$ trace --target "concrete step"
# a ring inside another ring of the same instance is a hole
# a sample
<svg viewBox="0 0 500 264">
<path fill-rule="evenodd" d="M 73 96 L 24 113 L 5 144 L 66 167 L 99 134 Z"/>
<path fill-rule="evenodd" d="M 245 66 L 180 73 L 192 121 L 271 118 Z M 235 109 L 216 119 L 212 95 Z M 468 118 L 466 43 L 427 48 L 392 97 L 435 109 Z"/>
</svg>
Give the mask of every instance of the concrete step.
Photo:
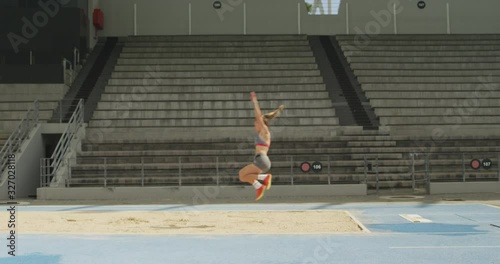
<svg viewBox="0 0 500 264">
<path fill-rule="evenodd" d="M 0 102 L 0 111 L 28 111 L 28 110 L 33 108 L 34 105 L 33 102 L 18 102 L 14 103 L 8 102 Z M 39 109 L 43 111 L 48 110 L 52 110 L 56 108 L 58 104 L 58 102 L 40 102 Z"/>
<path fill-rule="evenodd" d="M 186 119 L 197 118 L 253 118 L 254 114 L 253 110 L 233 110 L 229 111 L 225 110 L 168 110 L 164 111 L 128 111 L 127 118 L 130 119 L 175 119 L 184 118 Z M 309 117 L 313 116 L 316 117 L 323 117 L 327 118 L 331 117 L 335 117 L 335 110 L 332 108 L 328 108 L 324 109 L 294 109 L 286 110 L 282 113 L 282 117 Z M 123 118 L 123 114 L 116 111 L 105 111 L 97 110 L 92 117 L 93 120 L 106 119 L 118 119 Z"/>
<path fill-rule="evenodd" d="M 449 76 L 431 77 L 424 76 L 418 77 L 411 76 L 405 77 L 397 77 L 379 76 L 377 77 L 357 77 L 358 81 L 362 84 L 371 83 L 475 83 L 479 84 L 490 83 L 500 83 L 500 76 L 465 76 L 447 77 Z"/>
<path fill-rule="evenodd" d="M 443 131 L 445 135 L 453 136 L 455 137 L 460 135 L 465 136 L 494 136 L 496 131 L 500 129 L 500 125 L 496 124 L 469 124 L 460 122 L 452 125 L 445 124 L 437 125 L 439 124 L 418 125 L 414 124 L 410 125 L 391 125 L 391 133 L 395 135 L 422 136 L 429 137 L 435 133 L 434 131 Z M 419 149 L 427 149 L 422 147 Z M 458 117 L 456 120 L 459 121 Z"/>
<path fill-rule="evenodd" d="M 104 164 L 137 164 L 141 165 L 142 163 L 150 165 L 155 164 L 163 165 L 168 164 L 174 168 L 178 168 L 180 162 L 182 168 L 190 168 L 191 164 L 209 164 L 205 166 L 215 168 L 218 161 L 220 168 L 241 168 L 252 162 L 253 158 L 252 154 L 244 155 L 236 155 L 226 156 L 222 155 L 218 156 L 188 156 L 184 157 L 174 156 L 120 156 L 104 157 L 96 155 L 91 156 L 84 153 L 84 155 L 79 156 L 76 161 L 79 165 L 93 164 L 101 166 L 101 170 Z M 356 161 L 332 160 L 334 161 L 330 161 L 330 166 L 333 166 L 332 170 L 339 171 L 339 168 L 344 167 L 348 168 L 364 166 L 363 160 Z M 272 155 L 272 166 L 278 168 L 285 168 L 290 169 L 291 164 L 289 155 L 284 154 L 280 155 Z M 300 163 L 307 160 L 320 160 L 326 168 L 328 165 L 327 157 L 300 157 L 294 156 L 295 168 L 300 168 Z"/>
<path fill-rule="evenodd" d="M 498 45 L 436 45 L 427 45 L 423 46 L 413 45 L 382 45 L 378 46 L 372 45 L 360 45 L 356 46 L 342 46 L 342 51 L 405 51 L 470 51 L 498 51 Z"/>
<path fill-rule="evenodd" d="M 252 107 L 248 100 L 243 101 L 201 101 L 179 102 L 138 102 L 132 101 L 110 102 L 99 101 L 97 109 L 100 110 L 124 110 L 128 111 L 133 110 L 198 110 L 202 109 L 221 110 L 234 110 L 238 109 L 247 110 L 251 109 Z M 284 104 L 287 109 L 302 109 L 325 108 L 329 108 L 333 106 L 329 99 L 315 99 L 313 100 L 286 100 L 288 101 L 276 100 L 268 101 L 260 100 L 259 103 L 260 107 L 265 111 L 276 109 L 279 105 Z"/>
<path fill-rule="evenodd" d="M 423 91 L 403 91 L 399 92 L 395 91 L 373 91 L 365 92 L 367 98 L 374 99 L 396 99 L 400 98 L 409 99 L 413 98 L 418 99 L 432 99 L 436 98 L 459 99 L 468 99 L 475 98 L 473 99 L 486 98 L 500 98 L 500 91 L 489 91 L 483 88 L 481 91 Z"/>
<path fill-rule="evenodd" d="M 448 63 L 415 63 L 413 62 L 403 63 L 392 62 L 384 63 L 375 62 L 363 63 L 354 62 L 350 64 L 351 69 L 356 70 L 441 70 L 496 70 L 500 69 L 500 63 L 496 62 L 488 63 L 476 62 Z"/>
<path fill-rule="evenodd" d="M 7 141 L 10 136 L 10 134 L 4 133 L 0 133 L 0 150 Z"/>
<path fill-rule="evenodd" d="M 218 42 L 223 41 L 263 41 L 278 40 L 282 41 L 297 40 L 307 40 L 306 35 L 198 35 L 194 36 L 190 35 L 178 35 L 176 36 L 129 36 L 127 39 L 127 43 L 134 42 L 151 42 L 160 41 L 164 42 L 187 41 L 199 41 L 203 42 L 214 41 Z"/>
<path fill-rule="evenodd" d="M 199 86 L 114 86 L 110 85 L 106 86 L 104 93 L 109 94 L 135 94 L 135 96 L 142 98 L 143 95 L 151 93 L 157 94 L 166 93 L 221 93 L 229 93 L 233 92 L 242 93 L 248 93 L 252 91 L 259 92 L 296 92 L 305 91 L 312 92 L 321 91 L 326 91 L 325 84 L 314 84 L 304 85 L 290 84 L 288 85 L 256 85 L 248 86 L 244 85 L 240 86 L 205 86 L 207 85 Z"/>
<path fill-rule="evenodd" d="M 34 97 L 32 96 L 51 94 L 57 94 L 62 97 L 69 89 L 68 85 L 62 84 L 0 84 L 0 94 L 4 95 L 15 94 L 20 95 L 24 95 L 28 97 Z"/>
<path fill-rule="evenodd" d="M 247 142 L 255 137 L 254 132 L 247 135 L 249 136 L 241 137 L 236 137 L 232 136 L 228 137 L 200 138 L 188 138 L 182 139 L 166 138 L 156 139 L 158 138 L 135 139 L 129 139 L 125 141 L 111 138 L 94 143 L 91 141 L 83 139 L 83 144 L 113 144 L 111 145 L 120 144 L 135 144 L 139 145 L 146 144 L 187 144 L 191 145 L 206 144 L 212 144 L 216 143 L 227 144 Z M 326 136 L 311 136 L 307 135 L 299 137 L 290 137 L 281 135 L 273 136 L 273 142 L 288 144 L 320 144 L 336 142 L 345 142 L 351 140 L 355 141 L 370 140 L 377 140 L 380 137 L 371 136 L 362 137 L 356 136 L 347 137 L 334 135 Z M 408 136 L 396 136 L 395 138 L 405 143 L 412 143 L 420 139 Z M 490 138 L 479 138 L 478 142 L 491 142 Z M 230 132 L 237 134 L 247 130 L 242 129 L 238 129 Z M 382 140 L 393 139 L 385 136 L 380 138 Z M 450 139 L 457 140 L 461 140 L 461 138 L 456 138 L 450 137 Z M 500 136 L 494 139 L 500 141 Z M 430 138 L 425 138 L 425 140 L 433 140 Z"/>
<path fill-rule="evenodd" d="M 457 171 L 455 172 L 432 172 L 430 173 L 431 179 L 431 181 L 450 180 L 461 181 L 463 178 L 462 172 Z M 466 173 L 465 175 L 465 179 L 468 180 L 473 180 L 478 178 L 483 179 L 487 178 L 494 179 L 498 179 L 498 175 L 494 172 L 492 171 L 488 172 L 482 171 L 477 171 L 473 173 Z"/>
<path fill-rule="evenodd" d="M 276 40 L 271 41 L 166 41 L 144 42 L 126 42 L 124 47 L 261 47 L 268 46 L 272 47 L 287 46 L 309 46 L 309 42 L 306 40 L 292 40 L 288 41 Z"/>
<path fill-rule="evenodd" d="M 142 140 L 152 139 L 159 140 L 185 140 L 202 139 L 207 140 L 225 138 L 243 138 L 247 140 L 255 138 L 255 130 L 249 126 L 241 127 L 225 127 L 221 131 L 220 127 L 200 127 L 188 130 L 182 127 L 169 127 L 167 134 L 164 127 L 153 127 L 147 128 L 133 127 L 121 128 L 120 127 L 98 127 L 100 128 L 87 127 L 86 132 L 86 138 L 92 142 L 100 142 L 111 139 L 119 141 Z M 319 137 L 330 137 L 338 133 L 340 127 L 336 125 L 316 126 L 285 126 L 278 124 L 274 124 L 270 127 L 274 137 L 276 136 L 290 138 Z"/>
<path fill-rule="evenodd" d="M 442 77 L 455 76 L 474 76 L 495 75 L 500 76 L 500 68 L 498 69 L 486 70 L 437 70 L 393 70 L 395 69 L 387 70 L 355 70 L 354 72 L 356 76 L 417 76 L 421 77 L 428 76 L 438 76 Z"/>
<path fill-rule="evenodd" d="M 364 131 L 362 127 L 356 127 L 352 128 L 346 128 L 343 132 L 343 136 L 350 136 L 354 136 L 354 138 L 346 138 L 344 137 L 344 139 L 353 140 L 373 140 L 369 138 L 372 136 L 388 136 L 390 132 L 381 129 L 379 130 L 365 130 Z M 386 139 L 385 137 L 381 138 L 382 137 L 378 137 L 378 139 Z"/>
<path fill-rule="evenodd" d="M 308 160 L 311 158 L 326 160 L 328 155 L 332 156 L 331 161 L 351 160 L 363 160 L 365 155 L 370 161 L 374 161 L 378 155 L 379 160 L 401 160 L 403 157 L 401 153 L 404 152 L 408 153 L 409 148 L 401 148 L 392 150 L 391 148 L 380 148 L 376 151 L 371 152 L 365 148 L 336 148 L 338 147 L 316 149 L 306 148 L 275 148 L 272 146 L 269 155 L 272 160 L 278 159 L 282 155 L 281 159 L 293 155 L 298 165 L 304 160 Z M 210 149 L 174 149 L 152 150 L 127 150 L 105 151 L 84 151 L 79 153 L 79 157 L 96 157 L 100 160 L 104 157 L 172 157 L 176 159 L 171 162 L 177 162 L 177 158 L 180 156 L 184 159 L 195 158 L 195 163 L 200 157 L 204 158 L 207 157 L 211 159 L 217 156 L 224 156 L 233 157 L 242 156 L 251 161 L 254 154 L 254 147 L 248 148 L 246 143 L 244 148 Z M 396 150 L 402 150 L 399 154 Z M 341 160 L 341 156 L 345 156 Z"/>
<path fill-rule="evenodd" d="M 377 166 L 372 165 L 372 170 L 367 172 L 371 174 L 375 173 L 378 171 L 379 175 L 382 174 L 395 173 L 399 174 L 403 174 L 405 175 L 400 175 L 406 178 L 411 178 L 411 167 L 409 166 L 398 166 L 400 167 L 394 166 Z M 366 168 L 362 167 L 356 167 L 355 170 L 356 173 L 363 174 Z M 403 177 L 399 177 L 397 178 L 401 178 Z"/>
<path fill-rule="evenodd" d="M 474 99 L 474 105 L 485 107 L 491 107 L 495 108 L 500 107 L 500 101 L 497 99 L 475 99 L 473 98 L 468 100 L 458 99 L 371 99 L 370 102 L 373 107 L 378 108 L 387 108 L 398 107 L 402 108 L 421 107 L 421 108 L 426 107 L 434 108 L 439 107 L 462 108 L 463 110 L 464 106 L 471 107 L 465 104 L 469 102 Z M 444 113 L 437 113 L 438 115 Z"/>
<path fill-rule="evenodd" d="M 395 147 L 397 143 L 396 141 L 349 141 L 351 142 L 347 142 L 347 147 Z"/>
<path fill-rule="evenodd" d="M 217 177 L 204 175 L 202 176 L 182 176 L 182 186 L 217 185 Z M 174 177 L 162 177 L 161 175 L 157 177 L 146 177 L 144 180 L 144 186 L 179 186 L 179 179 Z M 133 177 L 113 178 L 107 179 L 106 186 L 110 187 L 121 186 L 142 186 L 142 181 L 140 176 Z M 70 185 L 72 187 L 91 187 L 95 186 L 100 187 L 104 187 L 104 179 L 98 175 L 94 177 L 90 177 L 83 179 L 72 179 Z M 305 175 L 307 176 L 294 176 L 294 184 L 323 184 L 328 183 L 328 176 Z M 344 175 L 332 175 L 331 180 L 331 184 L 349 184 L 347 183 L 357 184 L 361 182 L 361 178 L 358 176 Z M 238 178 L 233 176 L 227 176 L 218 178 L 220 185 L 228 185 L 243 186 L 244 183 L 239 182 Z M 277 175 L 273 177 L 273 185 L 291 185 L 290 176 L 286 175 L 285 176 Z"/>
<path fill-rule="evenodd" d="M 248 101 L 250 96 L 246 93 L 192 93 L 188 94 L 184 93 L 173 93 L 167 94 L 161 93 L 157 94 L 149 93 L 141 95 L 141 101 L 144 102 L 163 101 L 167 102 L 174 101 L 186 102 L 195 101 L 202 101 L 206 102 L 215 101 Z M 266 100 L 297 100 L 302 99 L 306 100 L 319 99 L 328 99 L 328 94 L 326 91 L 322 92 L 311 92 L 307 91 L 305 92 L 277 92 L 269 93 L 263 92 L 259 93 L 259 100 L 265 101 Z M 133 101 L 137 100 L 137 96 L 133 94 L 121 94 L 117 96 L 116 94 L 103 94 L 101 98 L 101 102 L 111 101 L 109 102 L 118 101 Z"/>
<path fill-rule="evenodd" d="M 203 71 L 189 72 L 118 72 L 114 72 L 111 77 L 116 79 L 121 78 L 127 79 L 128 78 L 154 79 L 158 78 L 162 79 L 163 78 L 233 78 L 242 77 L 240 78 L 254 77 L 258 78 L 263 77 L 299 77 L 320 76 L 319 70 L 297 70 L 277 71 L 273 71 L 270 70 L 266 71 L 209 71 L 201 72 Z"/>
<path fill-rule="evenodd" d="M 268 84 L 274 85 L 281 84 L 323 84 L 323 78 L 319 76 L 317 77 L 295 77 L 253 78 L 248 77 L 246 78 L 191 78 L 168 78 L 138 79 L 110 79 L 108 83 L 110 85 L 244 85 L 259 85 Z"/>
<path fill-rule="evenodd" d="M 93 154 L 100 155 L 98 151 L 133 151 L 156 150 L 217 150 L 236 149 L 249 150 L 248 154 L 251 155 L 255 145 L 252 137 L 232 141 L 226 138 L 210 140 L 203 142 L 193 142 L 178 140 L 171 141 L 165 140 L 166 141 L 161 140 L 154 142 L 143 141 L 139 144 L 140 140 L 133 143 L 126 142 L 112 143 L 109 142 L 93 143 L 87 140 L 82 143 L 82 153 L 89 151 L 97 152 Z M 345 148 L 347 142 L 339 141 L 318 141 L 304 142 L 299 139 L 296 141 L 280 141 L 279 136 L 277 139 L 274 136 L 272 142 L 273 149 L 281 149 L 285 148 L 289 149 L 300 148 L 298 149 L 317 148 Z M 121 154 L 125 153 L 116 153 Z"/>
<path fill-rule="evenodd" d="M 412 63 L 473 63 L 500 63 L 500 56 L 492 57 L 464 57 L 460 56 L 454 57 L 398 57 L 392 56 L 394 57 L 348 57 L 347 59 L 349 63 Z"/>
<path fill-rule="evenodd" d="M 317 64 L 311 63 L 303 63 L 299 64 L 227 64 L 217 64 L 213 65 L 209 64 L 203 64 L 199 65 L 195 64 L 187 65 L 116 65 L 113 72 L 125 72 L 129 71 L 150 72 L 172 72 L 187 71 L 191 72 L 200 71 L 243 71 L 250 70 L 248 71 L 258 70 L 262 71 L 269 70 L 313 70 L 317 69 Z"/>
<path fill-rule="evenodd" d="M 221 53 L 244 52 L 292 52 L 311 51 L 311 48 L 309 46 L 302 45 L 298 46 L 260 46 L 254 46 L 226 47 L 132 47 L 128 46 L 123 48 L 122 53 L 183 53 L 187 52 L 194 53 L 217 52 Z"/>
<path fill-rule="evenodd" d="M 194 65 L 192 64 L 199 65 L 205 64 L 214 65 L 242 64 L 308 64 L 315 63 L 315 57 L 302 57 L 290 58 L 284 57 L 282 58 L 185 58 L 171 59 L 159 58 L 131 59 L 121 58 L 117 60 L 117 65 Z"/>
<path fill-rule="evenodd" d="M 62 95 L 56 94 L 45 94 L 31 95 L 27 97 L 26 95 L 22 94 L 5 94 L 0 97 L 0 102 L 32 102 L 36 100 L 43 101 L 57 101 L 62 99 Z"/>
<path fill-rule="evenodd" d="M 379 34 L 377 35 L 367 35 L 366 37 L 372 40 L 406 40 L 410 41 L 421 40 L 500 40 L 500 35 L 492 34 L 426 34 L 404 35 L 395 35 Z M 359 36 L 355 35 L 336 35 L 335 37 L 339 40 L 354 40 L 359 39 Z"/>
<path fill-rule="evenodd" d="M 423 51 L 345 51 L 344 54 L 347 57 L 457 57 L 461 56 L 468 57 L 477 57 L 496 56 L 500 56 L 500 48 L 492 51 L 483 51 L 479 50 L 473 51 L 431 51 L 427 50 Z"/>
<path fill-rule="evenodd" d="M 458 120 L 460 123 L 471 124 L 491 124 L 500 123 L 500 116 L 406 116 L 404 117 L 380 117 L 380 123 L 383 125 L 395 125 L 416 124 L 420 124 L 424 125 L 429 124 L 441 124 L 456 125 Z"/>
<path fill-rule="evenodd" d="M 417 108 L 379 108 L 375 109 L 376 115 L 380 117 L 403 116 L 434 116 L 439 114 L 443 115 L 460 116 L 490 116 L 498 114 L 500 112 L 500 108 L 469 108 L 465 109 L 457 108 L 444 108 L 436 107 L 432 108 L 428 107 L 424 108 L 419 107 Z"/>
<path fill-rule="evenodd" d="M 363 154 L 353 154 L 351 155 L 352 159 L 357 160 L 362 160 L 366 158 L 370 161 L 378 158 L 378 160 L 382 160 L 386 159 L 391 160 L 398 159 L 402 159 L 403 155 L 400 153 L 387 153 L 383 154 L 379 153 L 375 154 L 365 153 L 361 153 Z"/>
<path fill-rule="evenodd" d="M 148 58 L 274 58 L 291 57 L 289 58 L 298 57 L 313 57 L 312 51 L 290 51 L 288 52 L 204 52 L 200 53 L 196 52 L 189 52 L 157 53 L 121 53 L 120 56 L 121 59 L 130 58 L 135 58 L 139 59 Z M 490 55 L 494 56 L 494 54 L 490 54 Z"/>
<path fill-rule="evenodd" d="M 212 127 L 224 127 L 241 126 L 248 127 L 253 126 L 253 118 L 227 118 L 199 119 L 194 118 L 190 119 L 180 119 L 158 120 L 139 119 L 99 120 L 90 120 L 90 127 L 201 127 L 205 126 Z M 288 126 L 311 126 L 338 125 L 338 120 L 335 118 L 314 118 L 316 117 L 308 118 L 292 118 L 286 117 L 274 121 L 274 124 Z"/>
<path fill-rule="evenodd" d="M 0 121 L 12 120 L 13 121 L 20 121 L 26 117 L 26 111 L 0 111 Z M 49 110 L 45 111 L 40 111 L 39 114 L 39 118 L 42 120 L 47 120 L 51 118 L 52 116 L 53 111 Z"/>
<path fill-rule="evenodd" d="M 430 91 L 470 91 L 468 92 L 479 90 L 494 90 L 497 84 L 493 83 L 486 83 L 482 84 L 472 83 L 411 83 L 400 83 L 396 84 L 392 83 L 383 83 L 385 84 L 378 83 L 371 83 L 369 84 L 363 84 L 361 88 L 365 91 L 423 91 L 421 92 Z"/>
<path fill-rule="evenodd" d="M 339 41 L 341 46 L 354 46 L 352 47 L 361 46 L 402 46 L 406 45 L 413 46 L 417 45 L 420 46 L 434 46 L 445 45 L 443 46 L 452 45 L 500 45 L 500 39 L 495 38 L 490 40 L 485 40 L 478 38 L 474 39 L 463 40 L 457 39 L 458 40 L 449 39 L 441 40 L 419 39 L 370 39 L 367 45 L 360 44 L 356 41 L 350 40 L 343 40 Z"/>
<path fill-rule="evenodd" d="M 13 131 L 17 128 L 21 121 L 22 120 L 3 120 L 1 121 L 0 122 L 0 131 Z M 40 123 L 44 123 L 47 121 L 45 120 L 40 120 Z"/>
</svg>

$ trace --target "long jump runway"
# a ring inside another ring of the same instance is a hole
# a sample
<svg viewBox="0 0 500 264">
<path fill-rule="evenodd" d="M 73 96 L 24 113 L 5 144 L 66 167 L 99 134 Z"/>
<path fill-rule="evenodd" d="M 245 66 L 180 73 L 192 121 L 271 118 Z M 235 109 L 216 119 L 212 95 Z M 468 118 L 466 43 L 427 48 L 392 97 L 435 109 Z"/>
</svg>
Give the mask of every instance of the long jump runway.
<svg viewBox="0 0 500 264">
<path fill-rule="evenodd" d="M 17 206 L 17 216 L 16 257 L 8 256 L 7 239 L 8 235 L 6 206 L 1 206 L 0 227 L 1 238 L 0 263 L 30 263 L 43 264 L 66 263 L 193 263 L 260 263 L 273 264 L 284 263 L 379 263 L 387 264 L 414 263 L 500 263 L 500 208 L 482 204 L 430 204 L 410 203 L 329 205 L 325 203 L 309 204 L 277 204 L 199 205 L 195 206 L 181 205 L 87 206 Z"/>
</svg>

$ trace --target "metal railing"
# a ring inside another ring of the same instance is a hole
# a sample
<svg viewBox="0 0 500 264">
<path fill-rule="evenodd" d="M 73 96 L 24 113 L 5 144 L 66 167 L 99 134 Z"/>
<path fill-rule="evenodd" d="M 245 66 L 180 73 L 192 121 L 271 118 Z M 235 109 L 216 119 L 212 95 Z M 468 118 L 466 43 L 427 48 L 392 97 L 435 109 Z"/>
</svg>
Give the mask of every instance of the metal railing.
<svg viewBox="0 0 500 264">
<path fill-rule="evenodd" d="M 490 180 L 500 181 L 500 153 L 496 152 L 464 152 L 460 153 L 446 152 L 441 153 L 427 153 L 428 167 L 426 170 L 430 176 L 428 180 L 436 182 L 451 181 L 457 182 L 458 181 L 464 182 L 475 181 L 492 181 Z M 487 159 L 491 161 L 490 166 L 486 167 L 481 163 Z M 479 167 L 475 168 L 471 164 L 473 160 L 477 160 L 479 163 Z M 453 170 L 449 169 L 451 165 L 455 165 Z"/>
<path fill-rule="evenodd" d="M 384 159 L 376 155 L 362 155 L 355 160 L 348 154 L 316 155 L 293 155 L 283 156 L 274 159 L 271 155 L 273 167 L 271 171 L 275 176 L 275 183 L 280 184 L 292 185 L 303 184 L 354 184 L 363 183 L 368 184 L 370 189 L 378 191 L 382 188 L 402 188 L 411 189 L 415 192 L 429 192 L 430 181 L 449 181 L 500 180 L 500 154 L 474 153 L 455 153 L 449 154 L 457 156 L 452 159 L 445 153 L 404 153 L 400 159 Z M 169 156 L 81 157 L 66 160 L 68 174 L 66 186 L 85 185 L 96 185 L 106 187 L 120 185 L 144 186 L 152 184 L 159 185 L 181 186 L 191 184 L 218 185 L 227 185 L 240 184 L 238 178 L 238 171 L 248 162 L 232 157 L 220 156 L 188 157 Z M 470 158 L 479 158 L 483 157 L 491 159 L 494 165 L 489 169 L 469 169 Z M 313 167 L 315 162 L 321 163 L 321 168 L 315 171 Z M 481 178 L 478 174 L 487 175 Z M 461 177 L 452 177 L 456 174 Z"/>
<path fill-rule="evenodd" d="M 67 159 L 64 163 L 68 165 L 67 186 L 84 185 L 88 184 L 106 187 L 123 184 L 136 186 L 157 185 L 183 186 L 195 183 L 220 186 L 240 184 L 238 177 L 239 170 L 252 161 L 235 160 L 226 156 L 182 157 L 175 156 L 159 157 L 152 156 L 120 157 L 80 157 Z M 343 161 L 341 155 L 318 155 L 314 156 L 296 155 L 283 156 L 279 159 L 275 159 L 272 164 L 275 169 L 271 169 L 271 173 L 275 172 L 277 176 L 276 183 L 293 185 L 300 184 L 309 184 L 308 179 L 315 178 L 314 182 L 324 184 L 359 183 L 363 182 L 362 175 L 353 176 L 348 166 L 354 162 L 359 169 L 363 168 L 363 161 Z M 310 166 L 306 173 L 301 166 L 303 162 L 308 162 Z M 316 162 L 321 163 L 321 168 L 314 170 L 312 165 Z"/>
<path fill-rule="evenodd" d="M 73 68 L 76 70 L 80 64 L 80 52 L 78 48 L 77 50 L 76 46 L 73 51 Z"/>
<path fill-rule="evenodd" d="M 67 117 L 69 112 L 73 109 L 73 112 L 80 103 L 79 101 L 75 103 L 75 100 L 71 99 L 63 99 L 58 101 L 58 104 L 54 111 L 52 115 L 52 119 L 49 121 L 52 122 L 63 123 L 68 122 L 70 117 Z"/>
<path fill-rule="evenodd" d="M 0 151 L 0 159 L 1 163 L 0 170 L 0 175 L 2 175 L 7 166 L 8 162 L 7 157 L 12 154 L 16 154 L 20 149 L 25 140 L 28 139 L 30 133 L 35 126 L 39 123 L 40 111 L 40 104 L 37 99 L 33 104 L 32 108 L 27 111 L 25 116 L 16 128 L 12 133 L 3 146 Z"/>
<path fill-rule="evenodd" d="M 84 106 L 83 99 L 81 99 L 78 104 L 69 121 L 66 128 L 59 141 L 54 151 L 54 152 L 50 158 L 42 158 L 40 161 L 40 181 L 41 187 L 45 187 L 49 186 L 53 178 L 60 167 L 64 157 L 66 155 L 69 146 L 82 126 L 84 122 Z"/>
<path fill-rule="evenodd" d="M 73 66 L 71 62 L 65 58 L 63 58 L 62 61 L 63 75 L 63 79 L 64 83 L 70 86 L 73 81 Z M 68 76 L 69 74 L 69 78 Z"/>
</svg>

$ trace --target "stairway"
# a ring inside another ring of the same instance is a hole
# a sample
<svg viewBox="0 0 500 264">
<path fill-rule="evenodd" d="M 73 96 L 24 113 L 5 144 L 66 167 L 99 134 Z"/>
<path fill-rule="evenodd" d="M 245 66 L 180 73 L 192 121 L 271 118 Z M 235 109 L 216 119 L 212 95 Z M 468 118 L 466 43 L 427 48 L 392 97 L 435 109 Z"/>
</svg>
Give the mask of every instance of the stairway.
<svg viewBox="0 0 500 264">
<path fill-rule="evenodd" d="M 109 37 L 97 58 L 94 64 L 87 77 L 78 91 L 70 107 L 63 120 L 63 122 L 68 122 L 76 108 L 80 99 L 82 99 L 86 102 L 93 90 L 98 80 L 102 73 L 107 61 L 109 60 L 111 53 L 118 42 L 118 38 L 114 37 Z"/>
<path fill-rule="evenodd" d="M 335 49 L 333 42 L 334 40 L 327 36 L 323 36 L 319 38 L 322 44 L 329 59 L 331 66 L 338 81 L 342 89 L 344 97 L 345 97 L 351 110 L 355 120 L 358 125 L 366 129 L 376 129 L 376 127 L 371 121 L 352 83 L 347 74 L 347 70 L 342 63 L 342 58 L 339 53 Z"/>
</svg>

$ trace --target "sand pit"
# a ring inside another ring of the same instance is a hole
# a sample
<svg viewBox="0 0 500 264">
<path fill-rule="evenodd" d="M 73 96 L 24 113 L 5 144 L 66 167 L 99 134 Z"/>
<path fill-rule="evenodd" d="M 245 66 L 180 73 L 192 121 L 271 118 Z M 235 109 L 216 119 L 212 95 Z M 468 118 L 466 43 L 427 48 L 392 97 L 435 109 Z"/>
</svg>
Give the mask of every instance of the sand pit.
<svg viewBox="0 0 500 264">
<path fill-rule="evenodd" d="M 322 234 L 341 233 L 364 232 L 346 211 L 319 211 L 193 211 L 177 212 L 123 211 L 115 212 L 109 211 L 99 212 L 95 211 L 63 212 L 25 212 L 21 211 L 17 212 L 18 232 L 22 234 L 32 233 L 69 234 Z M 7 214 L 2 212 L 0 218 L 4 223 L 7 218 Z"/>
</svg>

